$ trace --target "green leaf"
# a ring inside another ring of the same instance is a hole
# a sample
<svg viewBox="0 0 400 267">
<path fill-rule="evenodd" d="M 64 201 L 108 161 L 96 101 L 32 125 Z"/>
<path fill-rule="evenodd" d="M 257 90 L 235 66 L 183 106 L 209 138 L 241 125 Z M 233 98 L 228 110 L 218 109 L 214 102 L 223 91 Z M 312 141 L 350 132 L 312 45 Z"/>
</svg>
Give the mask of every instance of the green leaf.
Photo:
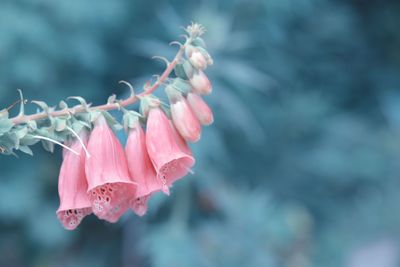
<svg viewBox="0 0 400 267">
<path fill-rule="evenodd" d="M 107 112 L 102 112 L 102 114 L 106 120 L 109 125 L 115 130 L 117 131 L 122 129 L 123 127 L 114 117 Z"/>
<path fill-rule="evenodd" d="M 27 125 L 30 129 L 35 130 L 37 129 L 37 125 L 36 121 L 35 121 L 31 120 L 33 121 L 29 121 L 28 120 Z"/>
<path fill-rule="evenodd" d="M 50 142 L 51 141 L 41 140 L 42 145 L 45 150 L 52 153 L 54 152 L 54 143 Z"/>
<path fill-rule="evenodd" d="M 43 101 L 30 101 L 33 103 L 39 106 L 44 112 L 48 113 L 49 109 L 48 104 Z"/>
<path fill-rule="evenodd" d="M 176 89 L 181 92 L 185 95 L 191 91 L 192 87 L 189 82 L 180 78 L 176 78 L 172 83 L 172 86 Z"/>
<path fill-rule="evenodd" d="M 27 127 L 25 126 L 21 126 L 23 127 L 19 127 L 19 128 L 14 130 L 15 134 L 17 135 L 18 139 L 22 139 L 29 131 Z"/>
<path fill-rule="evenodd" d="M 38 141 L 39 143 L 39 139 L 38 139 L 34 137 L 32 136 L 34 135 L 27 133 L 29 134 L 25 135 L 21 140 L 20 138 L 20 145 L 29 146 L 36 144 Z"/>
<path fill-rule="evenodd" d="M 197 37 L 196 39 L 195 37 L 191 43 L 193 45 L 197 47 L 207 48 L 206 47 L 206 45 L 204 41 L 201 37 Z"/>
<path fill-rule="evenodd" d="M 29 154 L 27 155 L 33 156 L 33 152 L 32 151 L 28 146 L 22 145 L 20 147 L 19 145 L 19 150 L 23 152 L 24 153 Z"/>
<path fill-rule="evenodd" d="M 13 124 L 11 120 L 7 118 L 3 117 L 0 117 L 0 135 L 2 135 L 10 131 L 13 126 Z"/>
<path fill-rule="evenodd" d="M 110 96 L 107 101 L 108 104 L 112 104 L 115 103 L 116 99 L 116 95 L 114 94 Z"/>
<path fill-rule="evenodd" d="M 123 115 L 123 126 L 125 131 L 128 132 L 129 132 L 129 129 L 133 129 L 133 128 L 137 127 L 137 126 L 139 122 L 139 114 L 135 112 L 129 111 Z"/>
<path fill-rule="evenodd" d="M 68 106 L 66 102 L 62 100 L 59 102 L 59 107 L 62 109 L 68 109 Z"/>
<path fill-rule="evenodd" d="M 80 103 L 85 109 L 88 108 L 88 105 L 86 101 L 83 97 L 77 96 L 71 96 L 66 99 L 74 99 L 80 102 Z"/>
<path fill-rule="evenodd" d="M 184 64 L 177 64 L 174 69 L 174 72 L 177 77 L 184 79 L 188 79 L 188 78 L 184 70 L 183 65 Z"/>
<path fill-rule="evenodd" d="M 55 124 L 53 124 L 56 131 L 61 131 L 65 130 L 67 125 L 66 120 L 66 119 L 59 118 L 55 118 L 53 122 Z"/>
<path fill-rule="evenodd" d="M 0 137 L 0 147 L 5 150 L 5 154 L 11 154 L 13 150 L 14 149 L 18 149 L 19 145 L 19 140 L 16 134 L 12 132 L 8 132 Z"/>
<path fill-rule="evenodd" d="M 89 121 L 92 122 L 96 121 L 101 114 L 101 112 L 99 111 L 90 111 L 89 114 L 89 119 L 90 117 Z"/>
</svg>

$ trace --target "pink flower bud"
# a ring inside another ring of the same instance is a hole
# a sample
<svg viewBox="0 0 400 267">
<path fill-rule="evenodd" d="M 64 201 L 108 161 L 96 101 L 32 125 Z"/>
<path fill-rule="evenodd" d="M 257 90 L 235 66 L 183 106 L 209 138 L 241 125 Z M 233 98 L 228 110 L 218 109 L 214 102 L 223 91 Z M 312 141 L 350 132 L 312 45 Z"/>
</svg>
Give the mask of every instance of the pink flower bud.
<svg viewBox="0 0 400 267">
<path fill-rule="evenodd" d="M 137 188 L 135 197 L 131 201 L 131 209 L 140 216 L 143 216 L 147 210 L 147 202 L 152 193 L 159 191 L 163 189 L 163 185 L 160 179 L 158 178 L 147 152 L 146 145 L 145 134 L 138 121 L 135 127 L 130 129 L 125 149 L 128 164 L 128 168 L 133 181 L 137 183 Z"/>
<path fill-rule="evenodd" d="M 177 142 L 175 135 L 168 119 L 164 113 L 160 108 L 152 108 L 149 113 L 149 116 L 147 121 L 146 142 L 146 146 L 151 160 L 156 170 L 158 177 L 162 182 L 164 186 L 163 191 L 168 194 L 168 186 L 171 186 L 174 182 L 187 174 L 195 162 L 194 158 L 189 154 L 183 150 Z"/>
<path fill-rule="evenodd" d="M 171 115 L 173 123 L 180 134 L 186 141 L 191 142 L 196 142 L 200 139 L 201 133 L 201 126 L 198 120 L 190 108 L 185 98 L 182 98 L 170 104 L 171 111 Z"/>
<path fill-rule="evenodd" d="M 203 55 L 198 49 L 194 48 L 195 49 L 192 49 L 189 56 L 189 60 L 192 65 L 197 69 L 199 69 L 204 70 L 207 66 L 207 60 Z"/>
<path fill-rule="evenodd" d="M 202 125 L 209 125 L 213 123 L 213 114 L 210 108 L 207 104 L 202 98 L 201 96 L 195 93 L 189 93 L 187 96 L 187 100 L 191 109 L 199 121 Z"/>
<path fill-rule="evenodd" d="M 123 148 L 111 129 L 110 129 L 102 115 L 95 123 L 95 127 L 91 134 L 88 145 L 88 149 L 90 156 L 86 158 L 86 165 L 85 167 L 88 184 L 88 192 L 94 214 L 101 219 L 111 222 L 116 222 L 129 207 L 129 202 L 135 195 L 135 184 L 131 181 Z"/>
<path fill-rule="evenodd" d="M 190 78 L 190 82 L 195 92 L 199 94 L 206 95 L 211 93 L 212 91 L 212 87 L 210 82 L 206 75 L 205 75 L 203 71 L 199 70 L 198 71 L 194 73 L 192 77 Z"/>
<path fill-rule="evenodd" d="M 88 185 L 87 185 L 85 173 L 85 154 L 79 140 L 73 140 L 71 147 L 72 149 L 80 154 L 79 156 L 74 154 L 70 151 L 65 149 L 63 152 L 63 160 L 59 176 L 58 189 L 60 200 L 60 205 L 57 211 L 57 216 L 65 229 L 70 230 L 74 230 L 80 223 L 84 217 L 92 213 L 91 204 L 87 192 Z M 85 145 L 86 145 L 88 137 L 86 132 L 82 130 L 80 137 Z"/>
</svg>

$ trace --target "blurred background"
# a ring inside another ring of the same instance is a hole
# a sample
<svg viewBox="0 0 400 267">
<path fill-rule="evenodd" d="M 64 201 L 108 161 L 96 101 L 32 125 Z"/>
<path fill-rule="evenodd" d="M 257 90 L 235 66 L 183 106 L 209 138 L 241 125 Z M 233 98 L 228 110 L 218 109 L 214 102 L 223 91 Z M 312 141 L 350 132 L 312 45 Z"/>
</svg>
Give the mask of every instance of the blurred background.
<svg viewBox="0 0 400 267">
<path fill-rule="evenodd" d="M 76 231 L 70 232 L 62 228 L 55 215 L 58 206 L 57 179 L 61 160 L 59 148 L 54 154 L 46 153 L 39 144 L 34 147 L 34 157 L 19 154 L 19 158 L 0 156 L 0 266 L 9 267 L 129 267 L 318 267 L 389 267 L 400 266 L 400 38 L 400 1 L 314 0 L 131 1 L 0 0 L 0 107 L 6 107 L 19 98 L 16 88 L 21 88 L 28 100 L 43 100 L 53 105 L 72 95 L 81 95 L 95 104 L 103 103 L 112 92 L 126 98 L 129 90 L 117 82 L 122 79 L 130 81 L 139 89 L 145 81 L 163 70 L 163 64 L 150 58 L 155 54 L 172 59 L 177 50 L 167 44 L 178 39 L 182 31 L 179 27 L 196 20 L 207 28 L 205 39 L 216 64 L 206 71 L 214 87 L 214 94 L 205 98 L 214 110 L 215 124 L 203 129 L 202 141 L 192 146 L 197 159 L 196 172 L 177 183 L 169 199 L 161 194 L 151 199 L 149 212 L 143 219 L 128 213 L 116 224 L 109 224 L 91 217 L 86 218 Z"/>
</svg>

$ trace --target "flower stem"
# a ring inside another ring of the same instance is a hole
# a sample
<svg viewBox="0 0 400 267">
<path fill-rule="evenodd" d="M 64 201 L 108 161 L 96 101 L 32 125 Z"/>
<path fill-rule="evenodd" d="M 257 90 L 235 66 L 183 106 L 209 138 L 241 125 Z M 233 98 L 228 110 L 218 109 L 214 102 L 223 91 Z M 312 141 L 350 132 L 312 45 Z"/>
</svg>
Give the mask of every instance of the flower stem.
<svg viewBox="0 0 400 267">
<path fill-rule="evenodd" d="M 179 62 L 182 57 L 184 53 L 185 47 L 190 41 L 190 37 L 180 48 L 174 59 L 167 66 L 167 67 L 156 82 L 150 87 L 138 95 L 133 95 L 126 99 L 117 103 L 113 103 L 96 106 L 89 108 L 89 110 L 98 110 L 107 111 L 117 109 L 121 107 L 125 107 L 134 103 L 141 98 L 154 92 L 169 76 L 178 62 Z M 10 119 L 15 125 L 28 122 L 28 121 L 44 119 L 50 116 L 53 117 L 65 116 L 69 114 L 74 114 L 78 113 L 87 112 L 86 108 L 82 106 L 77 106 L 77 107 L 66 109 L 56 111 L 48 113 L 42 113 L 27 115 L 22 114 Z"/>
</svg>

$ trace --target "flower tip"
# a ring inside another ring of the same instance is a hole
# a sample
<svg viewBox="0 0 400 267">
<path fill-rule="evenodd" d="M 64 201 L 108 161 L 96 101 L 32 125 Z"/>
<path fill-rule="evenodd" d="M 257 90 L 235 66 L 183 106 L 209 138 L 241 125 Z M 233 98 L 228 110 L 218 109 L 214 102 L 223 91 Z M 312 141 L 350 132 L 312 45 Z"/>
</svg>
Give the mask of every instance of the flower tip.
<svg viewBox="0 0 400 267">
<path fill-rule="evenodd" d="M 141 217 L 143 217 L 147 212 L 147 207 L 142 206 L 138 206 L 140 207 L 137 207 L 134 211 L 135 214 Z"/>
<path fill-rule="evenodd" d="M 199 141 L 201 138 L 201 133 L 199 133 L 199 134 L 190 138 L 185 138 L 186 141 L 191 143 L 195 143 Z"/>
</svg>

